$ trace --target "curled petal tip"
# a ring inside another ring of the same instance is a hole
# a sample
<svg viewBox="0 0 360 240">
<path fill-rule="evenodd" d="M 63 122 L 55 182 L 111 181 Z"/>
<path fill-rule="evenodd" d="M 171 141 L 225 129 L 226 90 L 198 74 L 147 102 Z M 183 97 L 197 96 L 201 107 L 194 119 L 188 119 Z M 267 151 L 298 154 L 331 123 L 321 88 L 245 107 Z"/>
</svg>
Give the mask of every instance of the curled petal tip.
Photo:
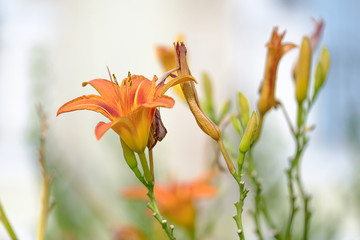
<svg viewBox="0 0 360 240">
<path fill-rule="evenodd" d="M 112 122 L 107 123 L 103 122 L 100 122 L 96 125 L 95 130 L 95 135 L 97 140 L 100 140 L 101 138 L 105 133 L 112 125 Z"/>
</svg>

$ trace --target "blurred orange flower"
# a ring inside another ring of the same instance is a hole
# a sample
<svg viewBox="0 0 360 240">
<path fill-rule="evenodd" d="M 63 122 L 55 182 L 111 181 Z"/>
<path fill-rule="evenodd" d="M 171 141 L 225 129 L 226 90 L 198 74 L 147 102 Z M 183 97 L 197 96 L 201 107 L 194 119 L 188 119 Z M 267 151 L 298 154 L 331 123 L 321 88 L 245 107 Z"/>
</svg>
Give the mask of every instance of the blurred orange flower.
<svg viewBox="0 0 360 240">
<path fill-rule="evenodd" d="M 278 29 L 276 26 L 273 30 L 270 40 L 266 45 L 268 49 L 265 68 L 264 79 L 261 86 L 260 93 L 260 97 L 258 101 L 258 108 L 261 116 L 262 116 L 273 107 L 276 105 L 275 94 L 275 87 L 277 70 L 278 64 L 282 56 L 289 51 L 297 45 L 290 43 L 282 43 L 282 40 L 285 34 L 285 30 L 282 34 L 278 34 Z"/>
<path fill-rule="evenodd" d="M 175 78 L 164 85 L 167 74 L 159 80 L 155 75 L 152 81 L 140 75 L 130 75 L 119 84 L 114 75 L 114 81 L 102 79 L 96 79 L 88 82 L 84 82 L 83 86 L 89 84 L 95 88 L 100 95 L 85 95 L 69 101 L 59 108 L 57 115 L 67 112 L 79 110 L 91 110 L 102 114 L 111 121 L 107 123 L 103 122 L 99 122 L 95 129 L 95 135 L 98 140 L 102 137 L 105 132 L 111 128 L 115 131 L 128 146 L 133 151 L 140 153 L 144 151 L 148 141 L 150 129 L 156 108 L 161 107 L 172 108 L 175 102 L 170 96 L 163 95 L 169 88 L 184 81 L 194 80 L 191 76 Z"/>
<path fill-rule="evenodd" d="M 193 229 L 195 222 L 197 212 L 195 206 L 195 201 L 213 197 L 218 189 L 209 183 L 210 179 L 213 175 L 213 172 L 200 179 L 187 183 L 174 183 L 167 185 L 156 184 L 154 190 L 155 196 L 161 213 L 175 223 L 188 229 Z M 141 200 L 148 200 L 146 195 L 147 191 L 145 187 L 132 187 L 124 190 L 123 193 L 124 197 L 128 199 Z"/>
<path fill-rule="evenodd" d="M 138 229 L 134 227 L 130 226 L 119 226 L 114 229 L 114 240 L 145 240 L 146 238 L 144 234 Z"/>
</svg>

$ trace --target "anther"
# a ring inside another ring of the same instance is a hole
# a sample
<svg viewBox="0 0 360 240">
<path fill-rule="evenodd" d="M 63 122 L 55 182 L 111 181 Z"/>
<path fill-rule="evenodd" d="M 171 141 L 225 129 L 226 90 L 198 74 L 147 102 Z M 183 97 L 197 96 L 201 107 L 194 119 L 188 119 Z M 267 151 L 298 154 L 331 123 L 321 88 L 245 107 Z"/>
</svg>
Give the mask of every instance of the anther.
<svg viewBox="0 0 360 240">
<path fill-rule="evenodd" d="M 117 79 L 115 75 L 116 74 L 112 74 L 114 81 L 116 84 L 116 85 L 120 86 L 119 85 L 117 81 Z"/>
</svg>

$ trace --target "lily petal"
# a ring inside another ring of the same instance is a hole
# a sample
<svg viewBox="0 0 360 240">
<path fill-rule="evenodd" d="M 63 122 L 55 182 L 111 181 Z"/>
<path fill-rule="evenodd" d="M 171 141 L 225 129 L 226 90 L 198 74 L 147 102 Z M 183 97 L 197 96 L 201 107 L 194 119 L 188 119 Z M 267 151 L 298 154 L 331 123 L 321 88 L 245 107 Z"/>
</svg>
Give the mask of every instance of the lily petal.
<svg viewBox="0 0 360 240">
<path fill-rule="evenodd" d="M 129 117 L 122 117 L 113 122 L 111 127 L 121 138 L 129 147 L 131 149 L 136 152 L 143 152 L 147 144 L 149 129 L 147 132 L 147 136 L 146 133 L 146 129 L 147 127 L 143 125 L 145 124 L 146 126 L 146 118 L 143 120 L 139 122 L 134 121 Z M 136 122 L 137 126 L 137 129 L 132 122 Z M 140 115 L 144 114 L 143 112 L 139 112 Z M 138 118 L 142 119 L 141 116 Z M 134 113 L 131 114 L 134 115 Z M 137 118 L 134 119 L 137 120 Z"/>
<path fill-rule="evenodd" d="M 79 97 L 72 100 L 66 103 L 58 109 L 57 115 L 67 112 L 69 112 L 79 110 L 89 110 L 94 111 L 100 113 L 112 121 L 116 118 L 120 117 L 118 111 L 108 104 L 103 98 L 103 97 L 96 95 L 86 95 Z"/>
<path fill-rule="evenodd" d="M 84 87 L 89 84 L 96 89 L 99 94 L 107 101 L 113 102 L 115 106 L 117 106 L 119 101 L 118 90 L 118 86 L 114 83 L 108 80 L 104 79 L 95 79 L 88 82 L 83 82 L 82 86 Z"/>
<path fill-rule="evenodd" d="M 170 88 L 178 84 L 189 81 L 193 81 L 193 82 L 197 83 L 196 79 L 190 75 L 183 75 L 185 76 L 180 76 L 170 80 L 169 82 L 162 86 L 159 86 L 156 91 L 155 95 L 157 96 L 162 95 Z"/>
<path fill-rule="evenodd" d="M 175 103 L 174 99 L 168 96 L 164 95 L 162 96 L 157 98 L 153 101 L 148 103 L 143 104 L 142 107 L 148 108 L 152 108 L 161 107 L 171 108 L 173 107 Z"/>
<path fill-rule="evenodd" d="M 95 135 L 97 140 L 101 140 L 100 139 L 104 134 L 104 133 L 110 129 L 113 123 L 111 122 L 107 123 L 103 122 L 99 122 L 95 128 Z"/>
</svg>

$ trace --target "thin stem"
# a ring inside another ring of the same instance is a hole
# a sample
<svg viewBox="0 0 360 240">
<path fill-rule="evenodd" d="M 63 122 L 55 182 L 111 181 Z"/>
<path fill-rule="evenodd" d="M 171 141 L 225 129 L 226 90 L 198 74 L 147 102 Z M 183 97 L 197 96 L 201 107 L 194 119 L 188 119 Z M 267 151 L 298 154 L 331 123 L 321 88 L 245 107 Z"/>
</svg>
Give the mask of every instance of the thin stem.
<svg viewBox="0 0 360 240">
<path fill-rule="evenodd" d="M 289 168 L 287 171 L 289 189 L 290 213 L 285 238 L 286 240 L 291 239 L 291 229 L 293 222 L 295 214 L 298 208 L 295 206 L 297 197 L 294 192 L 294 185 L 296 184 L 300 194 L 300 197 L 303 203 L 304 221 L 303 240 L 308 240 L 308 233 L 309 223 L 311 215 L 308 205 L 310 197 L 306 195 L 303 185 L 300 178 L 301 174 L 300 169 L 300 160 L 307 143 L 305 127 L 309 109 L 304 109 L 302 103 L 298 103 L 297 124 L 297 130 L 295 135 L 296 145 L 296 149 L 295 156 L 291 159 Z"/>
<path fill-rule="evenodd" d="M 142 153 L 138 153 L 144 174 L 145 178 L 148 183 L 151 183 L 153 180 L 151 172 L 150 172 L 146 157 L 143 151 Z"/>
<path fill-rule="evenodd" d="M 234 174 L 236 174 L 236 170 L 234 165 L 225 147 L 221 138 L 217 141 L 217 142 L 222 154 L 224 158 L 228 168 L 231 174 L 235 177 Z"/>
<path fill-rule="evenodd" d="M 170 240 L 176 240 L 176 239 L 173 232 L 174 230 L 174 225 L 170 225 L 169 227 L 167 220 L 164 219 L 161 215 L 158 208 L 154 195 L 154 185 L 152 184 L 148 184 L 150 185 L 146 186 L 148 190 L 148 194 L 147 194 L 150 200 L 150 201 L 147 206 L 150 209 L 153 211 L 153 215 L 155 219 L 159 222 Z"/>
<path fill-rule="evenodd" d="M 295 136 L 295 129 L 291 122 L 291 120 L 287 111 L 285 107 L 282 103 L 283 102 L 277 101 L 277 103 L 280 107 L 281 108 L 286 120 L 289 127 L 293 135 Z"/>
<path fill-rule="evenodd" d="M 286 171 L 288 180 L 289 196 L 290 210 L 288 224 L 287 224 L 285 236 L 285 240 L 290 240 L 291 238 L 291 231 L 294 218 L 296 213 L 298 209 L 296 206 L 296 196 L 294 192 L 293 173 L 293 166 L 289 166 L 291 167 Z"/>
<path fill-rule="evenodd" d="M 242 216 L 244 200 L 249 190 L 244 188 L 245 183 L 241 179 L 241 173 L 244 161 L 245 155 L 245 153 L 240 152 L 238 159 L 238 172 L 233 175 L 238 185 L 239 189 L 239 201 L 235 203 L 237 214 L 233 216 L 234 219 L 238 228 L 237 233 L 240 239 L 241 240 L 245 240 L 244 233 L 242 222 Z"/>
<path fill-rule="evenodd" d="M 46 223 L 49 211 L 49 203 L 50 183 L 50 178 L 46 174 L 43 174 L 42 185 L 41 200 L 40 219 L 39 217 L 38 227 L 37 240 L 42 240 L 46 237 L 45 236 Z"/>
<path fill-rule="evenodd" d="M 299 103 L 298 106 L 297 118 L 297 122 L 298 132 L 300 132 L 300 128 L 302 127 L 304 121 L 302 120 L 304 120 L 303 117 L 303 107 L 302 103 Z"/>
<path fill-rule="evenodd" d="M 262 198 L 261 191 L 261 185 L 259 179 L 257 179 L 256 174 L 257 176 L 255 169 L 252 157 L 252 152 L 250 148 L 248 156 L 248 167 L 247 169 L 250 176 L 250 178 L 252 182 L 255 186 L 256 191 L 255 192 L 255 210 L 252 215 L 255 223 L 256 229 L 255 231 L 257 235 L 260 240 L 264 239 L 264 238 L 261 230 L 259 218 L 260 220 L 261 206 L 261 202 Z"/>
<path fill-rule="evenodd" d="M 40 216 L 38 221 L 38 225 L 37 240 L 43 240 L 45 237 L 46 222 L 48 217 L 48 214 L 50 210 L 49 198 L 50 192 L 50 185 L 52 176 L 49 175 L 46 169 L 44 154 L 45 150 L 45 139 L 47 131 L 47 124 L 46 117 L 41 108 L 41 107 L 38 108 L 38 112 L 41 122 L 41 134 L 40 138 L 39 157 L 39 162 L 41 167 L 42 175 L 42 182 L 41 199 Z"/>
<path fill-rule="evenodd" d="M 152 176 L 153 180 L 154 183 L 155 181 L 154 169 L 153 162 L 153 153 L 152 149 L 149 149 L 149 158 L 150 168 L 150 172 Z"/>
<path fill-rule="evenodd" d="M 295 177 L 297 185 L 299 189 L 300 194 L 303 201 L 304 213 L 304 223 L 303 240 L 307 240 L 308 238 L 309 220 L 310 222 L 311 213 L 309 210 L 308 204 L 310 199 L 311 198 L 307 195 L 306 195 L 302 182 L 300 178 L 300 168 L 299 163 L 296 167 L 296 175 Z"/>
<path fill-rule="evenodd" d="M 16 240 L 18 239 L 10 223 L 2 206 L 1 200 L 0 202 L 0 220 L 4 226 L 5 228 L 12 240 Z"/>
</svg>

